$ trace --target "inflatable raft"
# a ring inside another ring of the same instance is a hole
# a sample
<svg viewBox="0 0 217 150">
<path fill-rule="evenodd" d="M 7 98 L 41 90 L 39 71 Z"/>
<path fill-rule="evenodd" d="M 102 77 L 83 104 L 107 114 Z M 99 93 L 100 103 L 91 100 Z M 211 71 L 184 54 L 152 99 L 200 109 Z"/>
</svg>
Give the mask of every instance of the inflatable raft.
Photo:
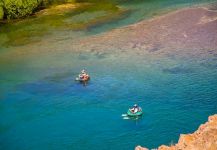
<svg viewBox="0 0 217 150">
<path fill-rule="evenodd" d="M 134 113 L 129 110 L 128 109 L 127 115 L 130 117 L 137 117 L 142 116 L 143 113 L 142 110 L 135 113 Z"/>
</svg>

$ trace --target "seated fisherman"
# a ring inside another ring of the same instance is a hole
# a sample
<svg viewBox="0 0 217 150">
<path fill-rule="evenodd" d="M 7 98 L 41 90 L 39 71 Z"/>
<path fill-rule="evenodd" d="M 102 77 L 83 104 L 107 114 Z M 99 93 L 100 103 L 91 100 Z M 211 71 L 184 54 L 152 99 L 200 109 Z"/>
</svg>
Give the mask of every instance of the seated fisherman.
<svg viewBox="0 0 217 150">
<path fill-rule="evenodd" d="M 136 112 L 140 111 L 140 109 L 136 103 L 133 107 L 132 109 L 131 107 L 130 111 L 133 113 L 138 113 Z"/>
</svg>

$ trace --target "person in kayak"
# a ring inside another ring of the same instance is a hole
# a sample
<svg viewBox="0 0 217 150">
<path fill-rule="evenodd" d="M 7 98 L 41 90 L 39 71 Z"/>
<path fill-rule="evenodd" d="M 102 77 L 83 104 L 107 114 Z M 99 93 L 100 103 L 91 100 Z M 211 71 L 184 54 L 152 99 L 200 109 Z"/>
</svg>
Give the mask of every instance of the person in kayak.
<svg viewBox="0 0 217 150">
<path fill-rule="evenodd" d="M 81 79 L 84 79 L 87 74 L 85 70 L 83 69 L 79 75 L 80 80 Z"/>
<path fill-rule="evenodd" d="M 137 106 L 139 105 L 135 104 L 134 104 L 133 108 L 132 108 L 129 110 L 133 113 L 136 113 L 142 110 L 141 109 L 141 108 Z"/>
<path fill-rule="evenodd" d="M 82 80 L 87 81 L 89 78 L 89 76 L 85 70 L 83 69 L 79 75 L 79 78 Z"/>
<path fill-rule="evenodd" d="M 84 68 L 81 72 L 81 74 L 87 74 Z"/>
</svg>

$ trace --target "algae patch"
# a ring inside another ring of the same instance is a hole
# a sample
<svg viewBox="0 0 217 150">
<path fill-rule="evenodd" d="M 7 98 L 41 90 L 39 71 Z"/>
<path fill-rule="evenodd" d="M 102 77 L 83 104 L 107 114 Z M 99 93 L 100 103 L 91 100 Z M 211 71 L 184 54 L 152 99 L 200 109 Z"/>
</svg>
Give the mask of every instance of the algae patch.
<svg viewBox="0 0 217 150">
<path fill-rule="evenodd" d="M 25 19 L 19 20 L 8 21 L 1 26 L 1 31 L 0 35 L 4 34 L 5 39 L 0 39 L 0 43 L 4 46 L 8 47 L 9 46 L 16 46 L 28 44 L 40 41 L 42 36 L 46 35 L 55 31 L 67 30 L 78 31 L 76 30 L 84 31 L 93 27 L 107 23 L 114 20 L 121 19 L 127 11 L 120 8 L 116 5 L 109 3 L 103 3 L 97 2 L 99 3 L 67 3 L 59 5 L 51 6 L 51 7 L 36 13 L 36 14 Z"/>
</svg>

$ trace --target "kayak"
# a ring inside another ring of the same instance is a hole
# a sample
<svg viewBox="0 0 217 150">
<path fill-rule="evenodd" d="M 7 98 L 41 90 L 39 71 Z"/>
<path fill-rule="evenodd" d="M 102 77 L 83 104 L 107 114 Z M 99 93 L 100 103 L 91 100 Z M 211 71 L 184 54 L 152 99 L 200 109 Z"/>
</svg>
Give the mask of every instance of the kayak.
<svg viewBox="0 0 217 150">
<path fill-rule="evenodd" d="M 135 113 L 133 113 L 129 110 L 128 109 L 127 115 L 130 117 L 135 117 L 142 116 L 143 112 L 141 111 L 139 111 Z"/>
</svg>

